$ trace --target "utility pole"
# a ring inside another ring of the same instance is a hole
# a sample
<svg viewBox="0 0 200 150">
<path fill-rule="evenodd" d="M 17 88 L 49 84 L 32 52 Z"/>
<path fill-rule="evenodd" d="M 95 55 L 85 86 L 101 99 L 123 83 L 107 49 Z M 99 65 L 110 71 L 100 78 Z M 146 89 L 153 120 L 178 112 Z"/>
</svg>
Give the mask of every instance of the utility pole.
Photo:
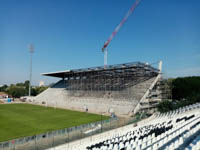
<svg viewBox="0 0 200 150">
<path fill-rule="evenodd" d="M 31 85 L 32 71 L 32 56 L 34 52 L 34 47 L 31 43 L 28 47 L 29 48 L 30 56 L 30 70 L 29 83 L 29 98 L 31 95 Z"/>
</svg>

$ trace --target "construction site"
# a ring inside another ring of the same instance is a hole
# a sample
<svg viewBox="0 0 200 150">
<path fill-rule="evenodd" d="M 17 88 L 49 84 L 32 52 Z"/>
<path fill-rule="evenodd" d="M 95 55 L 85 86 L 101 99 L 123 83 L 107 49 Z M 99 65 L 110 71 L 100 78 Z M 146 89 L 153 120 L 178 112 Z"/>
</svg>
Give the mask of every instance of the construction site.
<svg viewBox="0 0 200 150">
<path fill-rule="evenodd" d="M 193 37 L 183 30 L 184 24 L 189 28 L 186 22 L 192 24 L 193 20 L 183 20 L 173 33 L 170 29 L 174 18 L 174 26 L 178 25 L 181 18 L 186 18 L 193 8 L 188 12 L 188 1 L 183 8 L 184 2 L 171 2 L 166 5 L 160 4 L 149 2 L 144 6 L 140 16 L 134 20 L 138 22 L 142 19 L 142 23 L 132 25 L 129 27 L 138 29 L 129 34 L 124 34 L 125 38 L 117 43 L 115 48 L 111 47 L 111 42 L 118 32 L 138 6 L 142 0 L 135 0 L 121 21 L 114 29 L 107 40 L 103 40 L 109 24 L 113 24 L 109 20 L 115 19 L 123 9 L 124 2 L 119 3 L 115 1 L 109 3 L 108 1 L 102 3 L 103 8 L 110 10 L 102 12 L 101 8 L 99 12 L 96 10 L 101 7 L 101 3 L 95 1 L 93 5 L 84 1 L 79 3 L 75 2 L 73 7 L 72 2 L 64 4 L 68 7 L 61 7 L 61 3 L 45 3 L 41 8 L 41 13 L 37 13 L 36 18 L 42 14 L 48 14 L 45 7 L 50 6 L 50 24 L 45 25 L 45 29 L 52 25 L 49 29 L 47 33 L 53 32 L 56 38 L 61 37 L 54 45 L 58 46 L 53 56 L 41 55 L 49 57 L 50 61 L 47 65 L 51 64 L 58 67 L 61 59 L 64 59 L 64 66 L 63 71 L 58 71 L 48 72 L 52 70 L 43 66 L 39 73 L 46 78 L 52 77 L 55 82 L 33 96 L 33 91 L 37 89 L 31 85 L 32 79 L 32 56 L 34 52 L 34 44 L 29 44 L 30 60 L 30 74 L 28 84 L 19 83 L 14 86 L 16 90 L 23 89 L 29 96 L 23 101 L 17 102 L 5 101 L 1 104 L 0 123 L 1 128 L 0 133 L 0 150 L 72 150 L 172 150 L 183 149 L 200 150 L 200 100 L 199 89 L 200 77 L 170 78 L 164 78 L 163 63 L 170 62 L 173 68 L 175 63 L 168 58 L 172 53 L 164 53 L 166 49 L 172 49 L 176 61 L 180 61 L 175 57 L 180 54 L 177 48 L 181 48 L 181 54 L 183 48 L 182 43 L 186 42 L 186 37 Z M 90 53 L 93 48 L 88 46 L 90 44 L 98 45 L 99 39 L 103 46 L 97 48 L 97 52 L 102 53 L 102 64 L 94 66 L 89 64 L 95 64 L 94 60 L 98 58 L 98 54 L 92 54 Z M 90 23 L 89 31 L 93 26 L 92 42 L 89 36 L 90 32 L 80 33 L 89 21 Z M 119 55 L 109 56 L 113 61 L 108 61 L 108 52 L 118 50 Z M 42 41 L 41 47 L 46 46 L 44 41 L 40 40 L 44 28 L 42 28 L 36 41 Z M 67 38 L 63 39 L 62 35 L 57 35 L 57 31 L 53 28 L 58 28 L 58 32 L 63 34 L 68 34 Z M 83 53 L 93 58 L 92 63 L 84 58 Z M 84 65 L 79 68 L 71 69 L 72 64 L 82 64 Z M 128 62 L 121 61 L 118 56 L 123 54 Z M 75 35 L 80 35 L 88 36 L 85 40 L 79 39 Z M 5 93 L 0 93 L 2 98 L 9 98 Z M 98 17 L 103 18 L 103 25 L 99 23 Z M 41 73 L 45 67 L 49 70 L 45 73 Z M 80 54 L 79 61 L 73 58 Z M 87 13 L 86 18 L 83 17 L 83 10 Z M 52 20 L 59 24 L 54 27 Z M 60 30 L 61 26 L 68 29 L 69 30 Z M 114 62 L 114 58 L 117 64 L 107 64 L 110 62 Z M 131 36 L 130 45 L 126 43 Z M 59 47 L 64 51 L 56 52 Z M 138 50 L 137 48 L 141 45 L 146 45 Z M 156 35 L 156 33 L 166 30 L 165 32 Z M 79 47 L 69 47 L 74 44 Z M 60 54 L 57 60 L 54 56 Z M 153 13 L 149 13 L 155 9 L 158 9 Z M 195 17 L 192 13 L 189 18 Z M 95 34 L 99 31 L 104 34 Z M 144 40 L 147 34 L 151 35 Z M 164 52 L 161 58 L 160 51 Z M 184 37 L 181 42 L 180 35 Z M 45 85 L 43 80 L 40 85 Z M 111 8 L 114 10 L 117 5 L 116 10 L 112 12 Z M 61 23 L 59 22 L 64 20 L 68 21 Z M 148 28 L 152 23 L 152 29 Z M 187 67 L 184 61 L 183 67 Z M 184 34 L 181 33 L 180 29 L 184 31 Z M 133 33 L 138 36 L 132 37 Z M 150 32 L 154 27 L 156 30 Z M 141 50 L 140 54 L 135 53 Z M 42 18 L 40 24 L 44 22 Z M 163 28 L 165 24 L 168 28 Z M 64 44 L 60 46 L 62 40 Z M 151 51 L 156 47 L 156 51 Z M 65 57 L 60 57 L 63 53 Z M 79 22 L 75 23 L 76 18 Z M 47 34 L 45 30 L 45 39 Z M 175 34 L 181 34 L 176 37 Z M 172 44 L 171 48 L 167 46 Z M 39 62 L 40 65 L 45 62 Z M 97 12 L 96 16 L 93 11 Z M 151 41 L 155 40 L 155 44 Z M 166 41 L 170 41 L 168 45 Z M 189 71 L 193 70 L 189 67 Z M 37 5 L 36 10 L 39 10 Z M 55 12 L 60 11 L 60 14 Z M 31 11 L 31 16 L 34 15 Z M 47 17 L 44 17 L 46 22 Z M 187 54 L 192 54 L 192 51 Z M 137 59 L 142 56 L 140 60 Z M 69 26 L 72 21 L 71 27 Z M 163 39 L 157 40 L 162 37 Z"/>
<path fill-rule="evenodd" d="M 168 98 L 168 91 L 166 95 L 166 87 L 163 89 L 162 82 L 161 72 L 162 68 L 162 61 L 157 62 L 158 67 L 154 67 L 146 63 L 137 62 L 120 64 L 116 65 L 107 65 L 108 46 L 123 25 L 127 20 L 129 16 L 133 13 L 135 9 L 139 4 L 141 0 L 136 0 L 122 20 L 117 26 L 102 47 L 102 51 L 104 55 L 104 66 L 81 69 L 75 69 L 48 73 L 44 73 L 41 75 L 54 77 L 61 78 L 61 80 L 44 92 L 39 95 L 35 98 L 34 103 L 41 104 L 49 106 L 65 108 L 82 111 L 88 111 L 93 113 L 106 114 L 112 114 L 130 116 L 140 111 L 144 111 L 153 112 L 156 104 L 164 98 Z"/>
<path fill-rule="evenodd" d="M 94 113 L 105 114 L 109 114 L 113 113 L 117 115 L 131 115 L 139 111 L 149 110 L 148 111 L 154 110 L 156 104 L 160 101 L 167 96 L 163 90 L 161 74 L 161 69 L 162 63 L 160 60 L 158 69 L 151 66 L 147 64 L 138 62 L 115 65 L 108 65 L 105 69 L 104 66 L 100 67 L 96 67 L 83 69 L 78 69 L 72 70 L 47 73 L 41 75 L 54 77 L 61 78 L 61 80 L 45 91 L 36 97 L 34 103 L 39 104 L 55 107 L 65 108 L 82 111 L 86 111 Z"/>
</svg>

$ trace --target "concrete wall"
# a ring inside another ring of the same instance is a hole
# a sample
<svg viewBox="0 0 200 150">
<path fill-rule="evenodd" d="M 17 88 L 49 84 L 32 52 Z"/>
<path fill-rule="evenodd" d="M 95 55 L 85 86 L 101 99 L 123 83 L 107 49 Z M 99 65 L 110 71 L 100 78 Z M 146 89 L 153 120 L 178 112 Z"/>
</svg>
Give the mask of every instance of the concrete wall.
<svg viewBox="0 0 200 150">
<path fill-rule="evenodd" d="M 86 108 L 88 108 L 88 111 L 94 113 L 100 113 L 109 114 L 110 111 L 114 111 L 116 115 L 128 115 L 139 102 L 143 96 L 155 79 L 155 77 L 152 78 L 131 87 L 120 91 L 82 91 L 80 90 L 76 91 L 72 91 L 66 90 L 66 81 L 62 80 L 58 82 L 53 86 L 37 96 L 36 97 L 34 101 L 35 104 L 41 104 L 50 106 L 70 109 L 82 111 L 85 111 Z"/>
</svg>

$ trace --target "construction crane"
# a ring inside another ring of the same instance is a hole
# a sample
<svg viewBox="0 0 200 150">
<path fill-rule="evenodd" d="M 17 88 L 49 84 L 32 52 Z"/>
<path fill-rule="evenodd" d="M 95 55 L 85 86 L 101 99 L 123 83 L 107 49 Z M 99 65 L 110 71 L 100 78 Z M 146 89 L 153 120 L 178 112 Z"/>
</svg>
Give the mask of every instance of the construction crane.
<svg viewBox="0 0 200 150">
<path fill-rule="evenodd" d="M 102 52 L 104 53 L 104 68 L 106 68 L 107 64 L 107 54 L 108 50 L 107 47 L 111 41 L 117 33 L 122 26 L 126 21 L 128 18 L 133 12 L 137 6 L 140 2 L 142 0 L 136 0 L 131 7 L 120 23 L 115 29 L 112 33 L 108 39 L 104 44 L 102 48 Z"/>
</svg>

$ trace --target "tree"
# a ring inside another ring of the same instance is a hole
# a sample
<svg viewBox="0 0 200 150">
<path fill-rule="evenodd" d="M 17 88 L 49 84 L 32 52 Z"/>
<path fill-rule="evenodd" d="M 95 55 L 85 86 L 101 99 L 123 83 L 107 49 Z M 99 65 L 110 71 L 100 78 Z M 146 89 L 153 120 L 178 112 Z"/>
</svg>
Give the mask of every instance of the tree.
<svg viewBox="0 0 200 150">
<path fill-rule="evenodd" d="M 4 85 L 1 87 L 0 88 L 0 92 L 6 92 L 10 95 L 16 98 L 20 98 L 19 97 L 28 95 L 29 89 L 29 81 L 27 80 L 23 83 L 17 83 L 16 85 L 12 84 L 10 86 Z M 43 86 L 41 87 L 32 87 L 31 90 L 31 95 L 34 96 L 38 95 L 39 94 L 48 88 L 49 87 Z"/>
<path fill-rule="evenodd" d="M 161 102 L 157 107 L 159 112 L 165 112 L 182 107 L 193 104 L 199 102 L 200 102 L 200 77 L 181 77 L 183 78 L 170 79 L 169 82 L 170 87 L 172 90 L 172 101 L 168 101 L 166 100 Z"/>
<path fill-rule="evenodd" d="M 39 94 L 48 88 L 48 87 L 41 86 L 43 87 L 38 87 L 32 88 L 32 95 L 35 96 Z"/>
<path fill-rule="evenodd" d="M 17 83 L 16 86 L 20 86 L 23 87 L 24 85 L 24 83 Z"/>
<path fill-rule="evenodd" d="M 6 91 L 8 87 L 7 85 L 4 85 L 0 87 L 0 92 L 6 92 Z"/>
<path fill-rule="evenodd" d="M 22 87 L 13 85 L 9 87 L 7 92 L 8 92 L 9 95 L 12 95 L 12 97 L 19 98 L 22 96 L 24 96 L 26 92 L 24 87 Z"/>
<path fill-rule="evenodd" d="M 29 80 L 26 80 L 24 83 L 25 88 L 26 87 L 29 87 Z"/>
<path fill-rule="evenodd" d="M 185 98 L 190 99 L 190 97 L 194 97 L 193 98 L 200 93 L 200 77 L 185 77 L 181 78 L 177 78 L 172 81 L 172 98 L 178 100 L 185 99 L 187 99 Z M 196 98 L 198 98 L 197 96 Z"/>
<path fill-rule="evenodd" d="M 29 91 L 29 80 L 26 80 L 24 83 L 25 90 L 25 94 L 28 95 Z"/>
</svg>

